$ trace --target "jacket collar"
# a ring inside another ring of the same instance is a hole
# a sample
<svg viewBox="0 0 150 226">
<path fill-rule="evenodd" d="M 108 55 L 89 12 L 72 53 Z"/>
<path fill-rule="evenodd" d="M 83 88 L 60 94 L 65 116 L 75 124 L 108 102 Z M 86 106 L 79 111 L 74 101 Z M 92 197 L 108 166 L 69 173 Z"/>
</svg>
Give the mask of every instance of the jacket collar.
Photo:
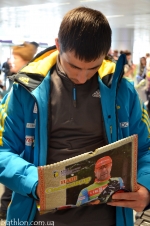
<svg viewBox="0 0 150 226">
<path fill-rule="evenodd" d="M 58 55 L 59 53 L 56 48 L 57 47 L 53 46 L 41 52 L 27 65 L 23 68 L 16 74 L 10 77 L 13 81 L 15 81 L 19 83 L 26 88 L 31 92 L 32 91 L 38 86 L 40 85 L 40 84 L 54 65 L 56 64 Z M 120 70 L 122 70 L 122 65 L 124 64 L 125 60 L 123 56 L 122 55 L 120 60 L 120 57 L 117 63 L 119 69 L 115 70 L 116 68 L 116 64 L 108 58 L 104 59 L 102 64 L 98 71 L 99 76 L 102 81 L 107 87 L 111 87 L 112 79 L 115 80 L 115 84 L 122 76 L 123 72 L 122 71 L 120 76 Z"/>
</svg>

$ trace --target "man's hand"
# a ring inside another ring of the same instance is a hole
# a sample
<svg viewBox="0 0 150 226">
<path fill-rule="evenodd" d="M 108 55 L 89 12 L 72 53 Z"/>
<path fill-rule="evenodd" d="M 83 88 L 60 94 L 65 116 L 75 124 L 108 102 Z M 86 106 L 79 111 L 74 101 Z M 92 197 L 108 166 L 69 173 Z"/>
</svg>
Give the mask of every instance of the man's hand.
<svg viewBox="0 0 150 226">
<path fill-rule="evenodd" d="M 89 202 L 88 205 L 96 205 L 100 204 L 100 200 L 97 199 L 97 200 Z"/>
<path fill-rule="evenodd" d="M 129 192 L 121 193 L 117 193 L 112 196 L 112 201 L 106 204 L 113 206 L 115 206 L 126 207 L 131 208 L 137 212 L 139 212 L 143 211 L 145 207 L 149 205 L 150 201 L 150 195 L 148 190 L 144 187 L 140 185 L 139 186 L 139 190 L 135 192 Z"/>
</svg>

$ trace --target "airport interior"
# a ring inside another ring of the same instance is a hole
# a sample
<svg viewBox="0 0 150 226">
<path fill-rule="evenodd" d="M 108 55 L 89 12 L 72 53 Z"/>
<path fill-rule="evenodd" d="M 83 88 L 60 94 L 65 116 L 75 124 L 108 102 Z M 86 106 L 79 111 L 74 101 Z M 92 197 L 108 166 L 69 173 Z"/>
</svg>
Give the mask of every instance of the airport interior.
<svg viewBox="0 0 150 226">
<path fill-rule="evenodd" d="M 49 47 L 55 45 L 55 39 L 58 35 L 59 26 L 65 14 L 72 9 L 83 6 L 86 7 L 101 11 L 106 17 L 112 30 L 112 36 L 111 47 L 108 53 L 116 63 L 122 53 L 129 57 L 128 62 L 128 66 L 132 69 L 130 74 L 128 76 L 132 81 L 141 101 L 144 103 L 149 115 L 150 115 L 149 103 L 150 101 L 150 0 L 126 0 L 124 1 L 118 0 L 52 0 L 0 0 L 0 81 L 0 99 L 1 101 L 12 88 L 12 84 L 6 76 L 5 78 L 4 65 L 9 58 L 10 62 L 13 57 L 12 50 L 12 46 L 21 45 L 25 42 L 29 43 L 34 42 L 38 44 L 37 51 L 34 56 Z M 150 212 L 144 215 L 144 211 L 140 212 L 134 211 L 134 226 L 146 226 L 150 225 Z M 4 191 L 4 187 L 1 182 L 0 187 L 0 195 L 2 195 Z M 0 219 L 1 226 L 6 224 L 5 221 L 6 217 Z M 140 71 L 142 58 L 144 62 L 143 71 Z M 117 225 L 118 226 L 133 226 L 129 224 Z M 98 226 L 106 226 L 100 224 Z M 70 226 L 69 224 L 65 224 L 66 225 Z"/>
</svg>

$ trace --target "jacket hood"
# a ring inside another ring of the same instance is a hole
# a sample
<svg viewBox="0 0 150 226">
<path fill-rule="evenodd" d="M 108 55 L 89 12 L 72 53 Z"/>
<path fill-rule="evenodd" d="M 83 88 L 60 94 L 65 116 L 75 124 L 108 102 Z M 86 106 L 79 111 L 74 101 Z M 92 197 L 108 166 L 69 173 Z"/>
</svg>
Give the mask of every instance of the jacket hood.
<svg viewBox="0 0 150 226">
<path fill-rule="evenodd" d="M 57 57 L 59 52 L 58 51 L 55 46 L 53 46 L 43 51 L 39 54 L 27 65 L 18 72 L 21 73 L 25 73 L 38 74 L 44 77 L 46 76 L 48 72 L 56 63 Z"/>
</svg>

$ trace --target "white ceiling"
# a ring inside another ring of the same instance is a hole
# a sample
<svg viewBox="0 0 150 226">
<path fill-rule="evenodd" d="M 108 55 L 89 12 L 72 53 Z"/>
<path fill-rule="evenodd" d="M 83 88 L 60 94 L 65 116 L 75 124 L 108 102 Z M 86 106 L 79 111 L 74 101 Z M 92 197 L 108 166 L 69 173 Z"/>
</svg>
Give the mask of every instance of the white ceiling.
<svg viewBox="0 0 150 226">
<path fill-rule="evenodd" d="M 51 42 L 56 36 L 58 31 L 59 25 L 64 14 L 71 9 L 77 7 L 81 6 L 85 6 L 93 8 L 99 10 L 106 15 L 110 24 L 112 28 L 135 28 L 149 30 L 150 28 L 150 0 L 92 0 L 80 0 L 82 1 L 76 0 L 15 0 L 0 0 L 0 40 L 7 39 L 13 40 L 15 39 L 19 40 L 30 39 L 40 42 Z"/>
</svg>

